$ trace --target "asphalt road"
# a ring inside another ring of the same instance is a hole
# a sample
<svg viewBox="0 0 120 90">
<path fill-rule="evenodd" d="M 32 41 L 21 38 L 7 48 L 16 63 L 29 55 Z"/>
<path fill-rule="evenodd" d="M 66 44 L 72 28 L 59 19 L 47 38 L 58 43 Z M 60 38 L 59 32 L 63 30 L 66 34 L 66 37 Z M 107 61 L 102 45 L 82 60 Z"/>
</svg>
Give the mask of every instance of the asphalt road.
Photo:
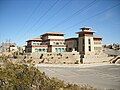
<svg viewBox="0 0 120 90">
<path fill-rule="evenodd" d="M 106 65 L 102 64 L 100 65 L 39 65 L 37 66 L 40 70 L 45 72 L 46 74 L 47 75 L 51 77 L 56 77 L 60 79 L 66 81 L 64 82 L 74 83 L 82 85 L 83 84 L 87 84 L 92 86 L 98 89 L 105 90 L 109 90 L 107 89 L 114 90 L 120 90 L 120 65 Z"/>
</svg>

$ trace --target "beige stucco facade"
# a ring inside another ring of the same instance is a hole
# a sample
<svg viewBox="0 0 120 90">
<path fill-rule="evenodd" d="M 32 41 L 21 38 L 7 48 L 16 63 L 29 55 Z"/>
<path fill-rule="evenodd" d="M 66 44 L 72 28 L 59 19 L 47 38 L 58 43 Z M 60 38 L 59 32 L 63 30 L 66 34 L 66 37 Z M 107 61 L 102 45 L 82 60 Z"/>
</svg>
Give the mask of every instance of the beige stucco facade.
<svg viewBox="0 0 120 90">
<path fill-rule="evenodd" d="M 65 40 L 66 46 L 66 51 L 68 52 L 72 52 L 74 48 L 75 51 L 78 51 L 78 38 L 69 38 Z"/>
<path fill-rule="evenodd" d="M 69 38 L 70 39 L 66 39 L 66 47 L 67 45 L 66 50 L 69 50 L 70 47 L 72 51 L 74 47 L 75 49 L 75 45 L 77 45 L 77 50 L 75 51 L 77 51 L 81 54 L 85 55 L 86 54 L 93 54 L 94 53 L 102 50 L 102 38 L 100 37 L 96 37 L 95 38 L 94 33 L 91 28 L 85 27 L 81 28 L 81 31 L 76 33 L 79 35 L 78 36 L 76 39 L 76 40 Z"/>
<path fill-rule="evenodd" d="M 30 53 L 35 52 L 58 52 L 56 53 L 63 52 L 72 52 L 74 50 L 79 52 L 79 54 L 84 54 L 82 55 L 89 54 L 93 54 L 95 51 L 95 53 L 102 50 L 102 39 L 103 38 L 94 36 L 94 31 L 90 28 L 86 27 L 82 27 L 80 32 L 77 32 L 78 36 L 79 37 L 74 38 L 70 38 L 66 39 L 64 37 L 64 33 L 52 32 L 46 33 L 42 35 L 38 38 L 33 38 L 35 39 L 29 40 L 27 41 L 26 52 L 32 52 Z"/>
<path fill-rule="evenodd" d="M 98 38 L 94 38 L 94 50 L 95 52 L 103 50 L 102 49 L 102 40 Z"/>
<path fill-rule="evenodd" d="M 63 33 L 53 32 L 48 32 L 50 33 L 46 33 L 42 35 L 40 36 L 42 37 L 31 39 L 33 40 L 29 40 L 27 41 L 26 52 L 31 52 L 29 53 L 38 52 L 65 52 L 66 51 L 66 47 L 65 43 L 64 34 Z"/>
</svg>

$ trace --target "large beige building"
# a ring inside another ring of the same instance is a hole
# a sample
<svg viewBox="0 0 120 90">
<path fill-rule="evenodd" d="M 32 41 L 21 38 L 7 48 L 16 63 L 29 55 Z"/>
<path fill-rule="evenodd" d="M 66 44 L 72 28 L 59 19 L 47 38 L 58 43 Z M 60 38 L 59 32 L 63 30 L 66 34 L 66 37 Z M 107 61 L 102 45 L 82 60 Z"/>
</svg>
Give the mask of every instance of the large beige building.
<svg viewBox="0 0 120 90">
<path fill-rule="evenodd" d="M 38 38 L 35 38 L 27 41 L 26 51 L 27 53 L 38 52 L 58 52 L 56 53 L 65 52 L 70 52 L 75 51 L 80 52 L 78 53 L 82 55 L 94 53 L 102 50 L 102 38 L 100 37 L 95 36 L 94 33 L 91 28 L 87 27 L 83 27 L 80 32 L 77 32 L 78 36 L 79 37 L 74 38 L 70 38 L 66 39 L 64 37 L 64 33 L 52 32 L 46 33 L 42 35 Z"/>
<path fill-rule="evenodd" d="M 109 59 L 106 55 L 102 53 L 102 38 L 94 35 L 95 32 L 90 28 L 88 27 L 83 27 L 80 32 L 75 33 L 78 34 L 78 37 L 73 38 L 69 38 L 65 39 L 64 37 L 64 33 L 52 32 L 46 33 L 37 38 L 33 38 L 33 39 L 27 41 L 27 44 L 25 49 L 26 53 L 31 53 L 31 57 L 35 58 L 36 61 L 34 62 L 39 63 L 43 62 L 50 63 L 71 63 L 69 64 L 78 63 L 84 63 L 97 62 L 101 62 L 105 60 L 109 60 Z M 38 52 L 39 53 L 34 53 L 34 52 Z"/>
<path fill-rule="evenodd" d="M 103 38 L 99 37 L 93 35 L 94 33 L 91 28 L 87 27 L 82 27 L 80 32 L 77 32 L 78 36 L 77 38 L 69 38 L 65 40 L 66 42 L 66 50 L 69 52 L 73 50 L 74 49 L 77 51 L 81 54 L 89 54 L 97 52 L 102 50 L 102 39 Z"/>
<path fill-rule="evenodd" d="M 40 36 L 42 37 L 32 39 L 27 41 L 26 51 L 27 53 L 38 52 L 65 52 L 66 50 L 65 40 L 64 37 L 64 33 L 54 32 L 48 32 L 50 33 L 46 33 L 42 35 Z"/>
</svg>

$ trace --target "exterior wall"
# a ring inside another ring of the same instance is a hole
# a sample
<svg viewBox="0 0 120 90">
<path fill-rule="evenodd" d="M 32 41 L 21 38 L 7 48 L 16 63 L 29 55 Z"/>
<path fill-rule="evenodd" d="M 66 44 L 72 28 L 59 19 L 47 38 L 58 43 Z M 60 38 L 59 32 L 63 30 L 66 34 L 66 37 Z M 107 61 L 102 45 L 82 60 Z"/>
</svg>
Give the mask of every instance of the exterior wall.
<svg viewBox="0 0 120 90">
<path fill-rule="evenodd" d="M 32 47 L 26 46 L 25 51 L 27 53 L 32 53 Z"/>
<path fill-rule="evenodd" d="M 66 43 L 66 51 L 71 52 L 72 52 L 72 51 L 74 48 L 76 52 L 78 50 L 77 41 L 78 40 L 72 39 L 71 40 L 67 40 L 65 41 Z"/>
<path fill-rule="evenodd" d="M 38 46 L 40 46 L 42 42 L 40 41 L 30 41 L 26 43 L 28 44 L 27 45 L 25 49 L 26 53 L 30 53 L 38 51 L 35 49 L 39 49 L 42 48 Z"/>
<path fill-rule="evenodd" d="M 101 50 L 102 50 L 102 46 L 101 41 L 102 43 L 102 38 L 98 37 L 94 37 L 93 33 L 94 33 L 91 28 L 87 27 L 88 28 L 84 27 L 80 29 L 83 31 L 77 32 L 78 36 L 78 50 L 80 54 L 85 54 L 83 55 L 89 54 L 93 54 L 93 53 L 98 51 Z"/>
<path fill-rule="evenodd" d="M 85 53 L 89 53 L 94 52 L 94 46 L 93 37 L 85 36 Z M 89 41 L 90 39 L 90 43 L 89 45 Z M 90 50 L 89 48 L 90 46 Z"/>
<path fill-rule="evenodd" d="M 32 52 L 47 52 L 47 48 L 49 47 L 45 46 L 47 47 L 32 47 Z"/>
<path fill-rule="evenodd" d="M 32 43 L 32 41 L 28 41 L 27 44 L 27 46 L 30 46 Z"/>
<path fill-rule="evenodd" d="M 48 39 L 64 39 L 64 36 L 48 36 Z"/>
<path fill-rule="evenodd" d="M 12 46 L 16 47 L 16 44 L 15 43 L 7 42 L 3 43 L 5 42 L 3 42 L 1 46 L 1 52 L 10 52 L 10 50 L 11 52 L 10 47 L 14 47 Z"/>
<path fill-rule="evenodd" d="M 80 54 L 84 54 L 84 46 L 83 39 L 85 43 L 85 41 L 84 37 L 78 37 L 78 50 Z"/>
<path fill-rule="evenodd" d="M 56 53 L 65 52 L 66 51 L 66 47 L 53 47 L 52 50 L 52 52 L 58 52 Z"/>
<path fill-rule="evenodd" d="M 78 40 L 79 41 L 78 44 L 78 50 L 80 53 L 81 54 L 89 53 L 94 52 L 94 45 L 93 36 L 82 36 L 84 37 L 79 37 Z M 90 39 L 90 43 L 89 45 L 89 41 Z M 89 48 L 90 48 L 90 49 L 89 50 Z"/>
<path fill-rule="evenodd" d="M 41 40 L 47 40 L 48 38 L 49 37 L 45 35 L 45 36 L 40 37 L 43 39 Z"/>
<path fill-rule="evenodd" d="M 55 40 L 51 41 L 50 39 L 50 45 L 65 45 L 65 40 Z"/>
<path fill-rule="evenodd" d="M 47 34 L 43 34 L 41 37 L 41 40 L 29 40 L 27 43 L 26 52 L 31 52 L 29 53 L 38 52 L 56 52 L 58 47 L 58 52 L 64 52 L 66 48 L 65 43 L 64 34 L 49 34 L 51 35 Z"/>
<path fill-rule="evenodd" d="M 43 37 L 42 35 L 42 40 L 55 39 L 64 39 L 64 35 L 61 36 L 57 35 L 53 36 L 55 35 L 44 35 Z"/>
<path fill-rule="evenodd" d="M 10 51 L 18 51 L 18 49 L 15 45 L 15 47 L 10 47 Z"/>
<path fill-rule="evenodd" d="M 41 42 L 33 42 L 32 40 L 31 45 L 34 46 L 39 46 L 43 43 Z"/>
<path fill-rule="evenodd" d="M 102 49 L 102 42 L 101 44 L 102 40 L 94 40 L 94 50 L 95 52 L 103 50 Z"/>
</svg>

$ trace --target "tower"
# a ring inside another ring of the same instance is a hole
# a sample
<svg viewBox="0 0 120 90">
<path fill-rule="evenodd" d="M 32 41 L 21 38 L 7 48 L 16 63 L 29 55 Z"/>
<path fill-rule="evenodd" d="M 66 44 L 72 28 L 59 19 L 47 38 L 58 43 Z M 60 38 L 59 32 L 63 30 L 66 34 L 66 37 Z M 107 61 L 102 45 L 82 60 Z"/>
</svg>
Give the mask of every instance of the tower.
<svg viewBox="0 0 120 90">
<path fill-rule="evenodd" d="M 80 54 L 92 53 L 94 51 L 94 47 L 93 34 L 94 33 L 91 28 L 87 27 L 83 27 L 83 29 L 82 27 L 80 32 L 77 32 L 78 36 L 78 50 Z"/>
</svg>

